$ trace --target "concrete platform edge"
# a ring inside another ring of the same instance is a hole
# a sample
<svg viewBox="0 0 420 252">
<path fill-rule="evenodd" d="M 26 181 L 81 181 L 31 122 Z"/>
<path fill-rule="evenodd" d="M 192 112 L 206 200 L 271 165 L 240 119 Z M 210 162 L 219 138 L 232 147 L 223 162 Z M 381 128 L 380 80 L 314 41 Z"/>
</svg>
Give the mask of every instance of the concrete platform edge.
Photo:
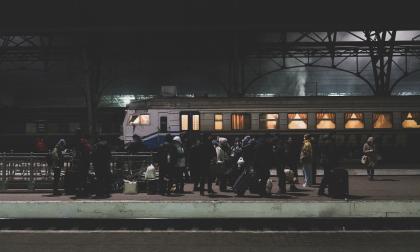
<svg viewBox="0 0 420 252">
<path fill-rule="evenodd" d="M 57 201 L 0 201 L 0 218 L 6 219 L 35 218 L 79 218 L 102 219 L 106 218 L 125 219 L 158 218 L 273 218 L 388 218 L 420 217 L 420 201 L 406 201 L 388 200 L 362 201 L 296 201 L 292 202 L 280 201 L 276 202 L 268 201 L 251 202 L 247 201 L 189 201 L 185 202 L 165 201 L 76 201 L 69 202 Z"/>
</svg>

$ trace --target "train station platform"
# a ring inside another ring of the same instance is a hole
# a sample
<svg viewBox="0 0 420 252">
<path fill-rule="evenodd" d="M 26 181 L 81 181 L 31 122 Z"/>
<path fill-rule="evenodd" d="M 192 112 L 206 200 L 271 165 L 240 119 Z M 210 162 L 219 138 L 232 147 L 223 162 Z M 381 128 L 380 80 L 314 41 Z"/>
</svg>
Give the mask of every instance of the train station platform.
<svg viewBox="0 0 420 252">
<path fill-rule="evenodd" d="M 370 181 L 364 176 L 350 176 L 350 200 L 332 199 L 325 196 L 317 196 L 317 186 L 309 188 L 303 188 L 298 185 L 299 190 L 295 192 L 288 192 L 284 194 L 274 194 L 270 197 L 261 197 L 257 195 L 248 193 L 243 197 L 237 197 L 231 192 L 217 192 L 217 186 L 214 186 L 216 193 L 211 195 L 200 196 L 199 192 L 193 192 L 191 183 L 186 185 L 186 192 L 182 194 L 174 194 L 170 196 L 150 195 L 143 193 L 132 195 L 117 193 L 106 199 L 84 198 L 77 198 L 68 195 L 54 196 L 48 191 L 33 193 L 15 191 L 6 193 L 0 193 L 0 218 L 12 219 L 17 218 L 101 218 L 124 219 L 159 218 L 179 218 L 183 219 L 198 218 L 365 218 L 420 217 L 420 176 L 376 176 L 375 181 Z M 277 186 L 274 186 L 273 191 L 277 192 Z M 273 178 L 274 185 L 278 179 Z"/>
</svg>

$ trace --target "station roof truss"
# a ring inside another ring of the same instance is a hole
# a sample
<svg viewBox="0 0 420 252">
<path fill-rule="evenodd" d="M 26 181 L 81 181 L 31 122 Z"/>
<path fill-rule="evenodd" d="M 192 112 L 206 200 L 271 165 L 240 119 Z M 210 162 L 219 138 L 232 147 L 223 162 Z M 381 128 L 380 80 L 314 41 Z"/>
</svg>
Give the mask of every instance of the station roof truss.
<svg viewBox="0 0 420 252">
<path fill-rule="evenodd" d="M 243 86 L 243 92 L 247 91 L 257 80 L 272 73 L 284 70 L 302 67 L 313 67 L 328 68 L 349 73 L 359 78 L 368 85 L 375 95 L 389 96 L 400 81 L 407 77 L 420 71 L 420 31 L 402 31 L 404 36 L 397 37 L 397 30 L 365 30 L 367 31 L 323 32 L 278 32 L 277 42 L 260 43 L 257 48 L 252 49 L 245 55 L 248 62 L 263 60 L 268 60 L 273 64 L 273 69 L 265 72 L 255 71 L 255 77 Z"/>
<path fill-rule="evenodd" d="M 264 40 L 253 43 L 234 43 L 234 61 L 238 69 L 247 67 L 253 68 L 254 63 L 263 60 L 271 62 L 272 66 L 269 70 L 254 69 L 255 76 L 236 85 L 236 93 L 245 94 L 256 81 L 272 73 L 288 69 L 303 67 L 313 67 L 328 68 L 352 74 L 366 83 L 375 95 L 384 96 L 390 95 L 394 89 L 402 80 L 415 73 L 420 71 L 420 31 L 374 30 L 358 31 L 292 32 L 279 31 L 269 32 L 275 35 L 275 39 Z M 41 63 L 44 70 L 48 69 L 50 62 L 67 60 L 76 55 L 84 55 L 80 52 L 86 49 L 89 42 L 83 41 L 90 36 L 83 36 L 73 44 L 74 34 L 68 37 L 70 42 L 62 43 L 65 33 L 31 33 L 27 35 L 19 33 L 14 34 L 9 32 L 0 34 L 0 72 L 3 64 L 19 62 L 22 69 L 29 69 L 32 65 Z M 56 42 L 57 36 L 61 42 Z M 238 36 L 246 32 L 241 31 Z M 259 32 L 254 32 L 254 33 L 257 37 Z"/>
</svg>

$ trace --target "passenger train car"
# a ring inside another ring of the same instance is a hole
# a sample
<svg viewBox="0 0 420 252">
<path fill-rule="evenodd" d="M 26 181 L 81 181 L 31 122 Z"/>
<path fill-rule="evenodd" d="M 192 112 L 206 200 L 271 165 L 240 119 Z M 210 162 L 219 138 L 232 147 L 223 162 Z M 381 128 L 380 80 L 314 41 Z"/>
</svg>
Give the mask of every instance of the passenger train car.
<svg viewBox="0 0 420 252">
<path fill-rule="evenodd" d="M 335 133 L 338 144 L 359 146 L 370 135 L 381 136 L 383 143 L 395 146 L 406 144 L 412 136 L 418 137 L 420 133 L 420 97 L 415 96 L 399 97 L 311 97 L 235 98 L 157 98 L 140 101 L 134 101 L 127 106 L 123 126 L 124 142 L 130 142 L 134 134 L 139 135 L 150 148 L 155 148 L 163 141 L 163 137 L 168 133 L 175 135 L 185 131 L 193 133 L 205 131 L 217 135 L 225 136 L 234 135 L 253 135 L 271 133 L 282 135 L 301 135 L 308 132 L 314 135 L 323 134 L 329 132 Z"/>
</svg>

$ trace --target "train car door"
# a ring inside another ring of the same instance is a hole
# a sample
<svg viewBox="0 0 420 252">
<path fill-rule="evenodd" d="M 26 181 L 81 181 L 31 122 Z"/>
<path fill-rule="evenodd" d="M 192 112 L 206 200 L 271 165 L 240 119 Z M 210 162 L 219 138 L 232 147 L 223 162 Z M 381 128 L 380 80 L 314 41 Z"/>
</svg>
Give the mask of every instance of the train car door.
<svg viewBox="0 0 420 252">
<path fill-rule="evenodd" d="M 159 113 L 159 129 L 161 133 L 164 133 L 168 132 L 168 117 L 167 113 Z"/>
<path fill-rule="evenodd" d="M 184 112 L 180 112 L 180 131 L 199 131 L 200 129 L 200 113 L 197 111 L 182 111 Z"/>
</svg>

